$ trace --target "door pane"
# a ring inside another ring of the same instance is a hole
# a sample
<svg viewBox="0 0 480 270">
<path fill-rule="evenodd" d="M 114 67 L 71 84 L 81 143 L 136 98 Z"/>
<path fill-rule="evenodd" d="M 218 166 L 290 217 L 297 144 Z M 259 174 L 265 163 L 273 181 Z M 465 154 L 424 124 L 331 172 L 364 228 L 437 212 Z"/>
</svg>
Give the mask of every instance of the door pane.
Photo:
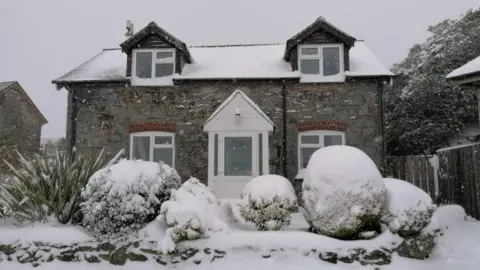
<svg viewBox="0 0 480 270">
<path fill-rule="evenodd" d="M 331 47 L 329 48 L 323 48 L 323 70 L 324 76 L 329 76 L 339 74 L 340 70 L 340 48 Z"/>
<path fill-rule="evenodd" d="M 152 52 L 137 52 L 136 55 L 136 76 L 139 78 L 151 78 L 152 76 Z"/>
<path fill-rule="evenodd" d="M 342 136 L 340 135 L 324 135 L 324 145 L 325 147 L 335 145 L 342 145 L 343 143 Z"/>
<path fill-rule="evenodd" d="M 311 60 L 301 60 L 300 63 L 300 71 L 304 74 L 319 74 L 320 72 L 320 68 L 319 61 L 318 59 L 315 59 Z"/>
<path fill-rule="evenodd" d="M 132 140 L 133 146 L 133 151 L 132 155 L 133 159 L 140 159 L 145 161 L 149 161 L 150 155 L 149 150 L 150 152 L 150 137 L 148 136 L 134 136 Z"/>
<path fill-rule="evenodd" d="M 300 164 L 301 168 L 306 168 L 308 164 L 308 162 L 311 156 L 315 151 L 319 149 L 318 147 L 316 148 L 301 148 L 300 151 Z"/>
<path fill-rule="evenodd" d="M 154 148 L 153 151 L 153 160 L 154 162 L 158 162 L 161 161 L 170 166 L 173 167 L 173 148 Z"/>
<path fill-rule="evenodd" d="M 224 159 L 225 165 L 224 163 L 225 176 L 252 176 L 252 137 L 225 137 L 225 148 Z"/>
</svg>

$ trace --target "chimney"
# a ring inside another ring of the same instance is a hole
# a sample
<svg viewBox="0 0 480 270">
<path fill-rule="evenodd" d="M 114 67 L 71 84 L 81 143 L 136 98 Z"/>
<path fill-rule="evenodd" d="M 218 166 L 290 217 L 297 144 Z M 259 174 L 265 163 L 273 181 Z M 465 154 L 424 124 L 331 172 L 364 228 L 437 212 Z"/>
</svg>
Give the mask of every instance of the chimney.
<svg viewBox="0 0 480 270">
<path fill-rule="evenodd" d="M 130 20 L 127 20 L 126 25 L 127 33 L 126 31 L 125 36 L 129 38 L 129 37 L 133 36 L 134 32 L 134 27 L 133 22 L 132 24 Z"/>
</svg>

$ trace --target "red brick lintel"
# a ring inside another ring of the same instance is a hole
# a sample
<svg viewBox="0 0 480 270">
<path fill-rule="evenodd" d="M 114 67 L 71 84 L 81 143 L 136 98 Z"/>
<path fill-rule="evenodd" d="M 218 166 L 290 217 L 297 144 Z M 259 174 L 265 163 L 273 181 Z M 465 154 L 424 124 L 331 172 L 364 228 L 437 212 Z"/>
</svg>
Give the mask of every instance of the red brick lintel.
<svg viewBox="0 0 480 270">
<path fill-rule="evenodd" d="M 171 123 L 157 122 L 145 122 L 147 123 L 142 123 L 130 124 L 128 127 L 129 132 L 132 133 L 143 132 L 156 131 L 171 132 L 175 132 L 176 130 L 176 124 Z"/>
<path fill-rule="evenodd" d="M 347 121 L 341 120 L 319 120 L 317 121 L 310 121 L 297 124 L 297 129 L 299 132 L 304 131 L 322 130 L 341 131 L 345 132 L 348 126 L 348 125 Z"/>
</svg>

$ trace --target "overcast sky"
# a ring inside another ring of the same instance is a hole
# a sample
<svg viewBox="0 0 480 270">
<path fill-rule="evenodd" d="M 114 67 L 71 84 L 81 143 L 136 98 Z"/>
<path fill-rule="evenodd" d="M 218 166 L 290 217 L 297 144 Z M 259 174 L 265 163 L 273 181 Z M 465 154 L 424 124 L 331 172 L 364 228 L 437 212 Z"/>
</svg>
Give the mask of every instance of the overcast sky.
<svg viewBox="0 0 480 270">
<path fill-rule="evenodd" d="M 404 58 L 410 47 L 428 37 L 426 27 L 447 18 L 456 18 L 469 9 L 480 7 L 480 0 L 274 0 L 182 0 L 178 1 L 150 0 L 0 0 L 0 81 L 18 80 L 48 120 L 42 131 L 42 137 L 60 137 L 65 135 L 66 111 L 66 90 L 57 91 L 51 81 L 69 71 L 90 58 L 106 47 L 116 47 L 124 40 L 125 20 L 131 19 L 137 32 L 152 20 L 189 45 L 216 44 L 284 42 L 290 37 L 321 16 L 355 37 L 364 40 L 383 63 L 388 67 Z"/>
</svg>

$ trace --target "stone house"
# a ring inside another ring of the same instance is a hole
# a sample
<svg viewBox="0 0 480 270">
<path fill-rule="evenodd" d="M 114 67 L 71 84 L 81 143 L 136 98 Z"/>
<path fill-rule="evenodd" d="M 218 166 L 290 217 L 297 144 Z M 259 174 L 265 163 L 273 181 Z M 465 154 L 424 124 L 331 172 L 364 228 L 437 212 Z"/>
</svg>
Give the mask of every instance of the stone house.
<svg viewBox="0 0 480 270">
<path fill-rule="evenodd" d="M 318 148 L 338 144 L 348 144 L 362 149 L 382 168 L 384 160 L 383 94 L 390 86 L 392 73 L 381 64 L 363 41 L 357 40 L 321 17 L 282 44 L 268 44 L 189 46 L 153 22 L 134 34 L 132 24 L 127 24 L 127 40 L 120 44 L 120 49 L 106 49 L 78 67 L 53 81 L 57 88 L 68 90 L 68 110 L 67 139 L 71 149 L 84 153 L 95 153 L 105 146 L 111 153 L 126 148 L 129 158 L 162 161 L 173 166 L 184 179 L 193 175 L 211 187 L 218 197 L 236 197 L 246 181 L 257 175 L 271 173 L 283 175 L 292 180 L 306 165 L 311 154 Z"/>
<path fill-rule="evenodd" d="M 40 148 L 41 127 L 48 122 L 32 101 L 19 83 L 15 81 L 10 82 L 0 82 L 0 138 L 4 143 L 17 148 L 20 152 L 25 154 L 39 152 Z"/>
</svg>

